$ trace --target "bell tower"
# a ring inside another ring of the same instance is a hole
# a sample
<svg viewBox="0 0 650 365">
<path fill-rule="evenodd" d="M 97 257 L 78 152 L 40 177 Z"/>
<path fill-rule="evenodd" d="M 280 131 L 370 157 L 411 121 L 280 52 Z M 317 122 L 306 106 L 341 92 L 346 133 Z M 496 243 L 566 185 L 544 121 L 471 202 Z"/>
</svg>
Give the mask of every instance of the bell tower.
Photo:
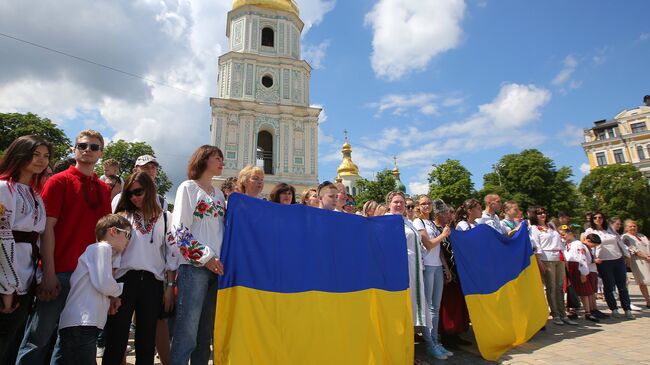
<svg viewBox="0 0 650 365">
<path fill-rule="evenodd" d="M 299 16 L 299 10 L 294 0 L 234 0 L 232 10 L 228 13 L 226 35 L 229 41 L 229 51 L 219 57 L 218 97 L 210 99 L 212 111 L 211 142 L 224 151 L 224 174 L 216 179 L 218 184 L 227 177 L 236 176 L 245 165 L 254 164 L 263 168 L 266 174 L 264 193 L 268 193 L 277 182 L 285 182 L 294 186 L 298 192 L 305 188 L 318 185 L 318 119 L 321 109 L 309 107 L 309 91 L 311 67 L 301 56 L 300 36 L 304 25 Z"/>
</svg>

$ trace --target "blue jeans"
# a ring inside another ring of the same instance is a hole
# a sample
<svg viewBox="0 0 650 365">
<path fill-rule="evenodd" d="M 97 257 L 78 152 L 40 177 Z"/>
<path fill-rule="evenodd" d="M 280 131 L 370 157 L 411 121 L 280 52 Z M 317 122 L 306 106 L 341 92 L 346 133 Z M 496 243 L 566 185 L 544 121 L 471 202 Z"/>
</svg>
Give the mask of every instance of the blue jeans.
<svg viewBox="0 0 650 365">
<path fill-rule="evenodd" d="M 217 292 L 217 275 L 202 267 L 195 267 L 187 264 L 183 264 L 179 266 L 177 279 L 178 293 L 176 308 L 176 312 L 171 352 L 171 365 L 186 365 L 191 358 L 191 365 L 207 365 L 211 355 L 211 349 L 214 327 Z"/>
<path fill-rule="evenodd" d="M 444 284 L 444 279 L 443 266 L 434 266 L 424 265 L 424 288 L 427 304 L 430 311 L 432 320 L 431 339 L 434 344 L 439 344 L 438 335 L 439 313 Z"/>
<path fill-rule="evenodd" d="M 53 365 L 62 364 L 61 360 L 59 340 L 57 334 L 58 324 L 60 315 L 64 307 L 70 288 L 70 282 L 71 272 L 65 272 L 56 274 L 61 286 L 61 290 L 58 296 L 54 300 L 47 302 L 36 300 L 34 310 L 28 321 L 24 336 L 21 344 L 16 362 L 17 365 L 25 365 L 44 364 L 49 363 Z M 56 340 L 50 362 L 47 357 L 52 349 L 52 344 Z"/>
<path fill-rule="evenodd" d="M 67 365 L 92 365 L 96 364 L 96 347 L 98 335 L 100 331 L 99 328 L 92 326 L 76 326 L 74 327 L 67 327 L 59 330 L 59 341 L 62 364 Z"/>
</svg>

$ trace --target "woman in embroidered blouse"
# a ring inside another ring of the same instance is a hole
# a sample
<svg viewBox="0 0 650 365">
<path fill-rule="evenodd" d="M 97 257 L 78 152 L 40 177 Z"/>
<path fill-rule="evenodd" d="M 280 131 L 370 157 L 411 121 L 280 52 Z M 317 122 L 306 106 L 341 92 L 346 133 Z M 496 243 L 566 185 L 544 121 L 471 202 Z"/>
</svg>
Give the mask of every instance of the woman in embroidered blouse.
<svg viewBox="0 0 650 365">
<path fill-rule="evenodd" d="M 171 354 L 172 364 L 186 364 L 191 357 L 191 364 L 206 365 L 210 359 L 212 339 L 214 328 L 217 288 L 217 275 L 223 275 L 224 268 L 219 258 L 224 232 L 225 200 L 221 191 L 212 186 L 212 177 L 221 175 L 223 168 L 223 153 L 217 146 L 203 145 L 194 152 L 190 159 L 187 170 L 187 175 L 189 179 L 180 184 L 176 194 L 172 224 L 176 237 L 176 242 L 182 255 L 178 272 L 178 294 Z"/>
<path fill-rule="evenodd" d="M 622 236 L 624 244 L 627 246 L 631 256 L 631 267 L 637 284 L 646 302 L 646 307 L 650 309 L 650 297 L 647 286 L 650 285 L 650 242 L 647 237 L 639 232 L 636 221 L 629 219 L 625 221 L 625 234 Z"/>
<path fill-rule="evenodd" d="M 530 233 L 532 244 L 534 245 L 536 254 L 544 265 L 543 277 L 543 281 L 546 288 L 546 294 L 554 324 L 559 325 L 567 324 L 572 325 L 577 325 L 577 323 L 569 319 L 566 313 L 564 298 L 564 291 L 563 286 L 566 273 L 566 268 L 561 254 L 566 250 L 566 246 L 557 230 L 552 224 L 548 223 L 546 210 L 541 207 L 535 207 L 535 209 L 530 209 L 528 218 L 531 226 Z"/>
<path fill-rule="evenodd" d="M 422 251 L 423 250 L 419 232 L 407 218 L 405 215 L 405 205 L 406 199 L 403 193 L 397 191 L 393 191 L 388 194 L 386 198 L 386 203 L 388 207 L 388 214 L 402 216 L 404 223 L 405 237 L 406 235 L 409 276 L 409 285 L 411 298 L 413 322 L 415 327 L 421 328 L 427 345 L 427 352 L 432 356 L 439 352 L 431 339 L 431 332 L 432 325 L 430 312 L 426 307 L 426 301 L 424 289 L 424 285 Z M 442 354 L 437 358 L 446 359 L 446 355 Z"/>
<path fill-rule="evenodd" d="M 0 336 L 0 363 L 14 363 L 4 355 L 12 353 L 17 349 L 7 349 L 17 336 L 23 337 L 19 330 L 27 318 L 31 297 L 28 292 L 34 278 L 36 265 L 33 259 L 37 253 L 33 251 L 37 246 L 39 235 L 44 231 L 46 218 L 44 205 L 39 193 L 43 187 L 52 147 L 47 141 L 35 135 L 21 136 L 13 141 L 5 152 L 0 164 L 0 244 L 2 248 L 0 252 L 0 325 L 2 332 Z"/>
<path fill-rule="evenodd" d="M 109 316 L 104 330 L 105 346 L 103 365 L 121 364 L 123 357 L 122 349 L 126 348 L 128 340 L 130 323 L 134 312 L 137 318 L 137 326 L 135 338 L 136 360 L 137 364 L 153 364 L 155 352 L 155 338 L 157 322 L 162 311 L 171 312 L 174 300 L 173 285 L 176 273 L 178 251 L 171 233 L 172 215 L 162 210 L 158 203 L 155 183 L 146 172 L 136 172 L 128 179 L 116 208 L 115 212 L 127 218 L 133 228 L 129 244 L 121 256 L 120 264 L 115 273 L 116 281 L 124 283 L 123 291 L 120 297 L 121 304 L 115 314 Z M 171 285 L 163 286 L 164 281 Z"/>
<path fill-rule="evenodd" d="M 258 198 L 261 193 L 264 187 L 264 171 L 259 167 L 252 165 L 248 165 L 239 172 L 237 182 L 238 180 L 239 192 L 240 192 L 249 196 Z"/>
<path fill-rule="evenodd" d="M 631 311 L 629 294 L 626 283 L 627 278 L 625 258 L 629 258 L 629 252 L 627 248 L 623 243 L 619 234 L 613 231 L 608 225 L 605 215 L 601 212 L 595 212 L 592 216 L 590 223 L 590 227 L 585 231 L 585 235 L 593 233 L 598 235 L 601 239 L 601 243 L 596 249 L 595 257 L 599 275 L 603 282 L 605 299 L 613 317 L 620 317 L 617 304 L 613 292 L 616 287 L 618 289 L 620 301 L 626 316 L 629 320 L 634 318 Z"/>
</svg>

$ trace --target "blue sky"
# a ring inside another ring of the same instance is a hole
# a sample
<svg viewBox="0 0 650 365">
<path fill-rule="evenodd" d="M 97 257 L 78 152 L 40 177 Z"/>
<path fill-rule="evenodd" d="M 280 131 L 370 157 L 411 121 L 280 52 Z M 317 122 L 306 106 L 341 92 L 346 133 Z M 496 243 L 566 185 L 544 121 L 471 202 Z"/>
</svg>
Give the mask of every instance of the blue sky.
<svg viewBox="0 0 650 365">
<path fill-rule="evenodd" d="M 334 178 L 339 161 L 344 129 L 348 129 L 354 158 L 365 178 L 384 168 L 392 168 L 392 155 L 397 155 L 403 181 L 412 193 L 423 192 L 431 164 L 457 158 L 472 172 L 476 186 L 482 186 L 482 177 L 502 155 L 536 147 L 553 159 L 558 166 L 571 166 L 577 182 L 583 177 L 586 158 L 580 146 L 583 129 L 599 119 L 611 118 L 620 111 L 641 105 L 643 95 L 650 94 L 650 77 L 646 70 L 650 52 L 650 28 L 645 1 L 550 1 L 538 2 L 475 0 L 360 0 L 354 1 L 298 0 L 305 26 L 302 55 L 312 64 L 311 104 L 324 106 L 325 117 L 321 125 L 319 167 L 321 180 Z M 175 184 L 181 182 L 187 158 L 196 146 L 209 142 L 210 109 L 207 98 L 216 94 L 216 58 L 226 51 L 225 20 L 231 1 L 133 1 L 89 2 L 73 0 L 37 2 L 31 1 L 8 3 L 0 14 L 0 32 L 133 73 L 159 83 L 129 77 L 0 36 L 0 112 L 31 111 L 55 120 L 72 136 L 85 127 L 97 128 L 112 139 L 143 140 L 151 143 Z M 174 86 L 183 92 L 158 83 Z"/>
</svg>

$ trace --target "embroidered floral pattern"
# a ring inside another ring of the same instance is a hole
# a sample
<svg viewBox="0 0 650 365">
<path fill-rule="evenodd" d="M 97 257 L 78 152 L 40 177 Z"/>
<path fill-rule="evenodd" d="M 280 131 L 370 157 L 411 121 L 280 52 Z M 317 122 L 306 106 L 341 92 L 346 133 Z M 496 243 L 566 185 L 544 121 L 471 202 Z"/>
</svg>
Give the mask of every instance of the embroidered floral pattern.
<svg viewBox="0 0 650 365">
<path fill-rule="evenodd" d="M 146 234 L 151 232 L 154 227 L 156 222 L 157 222 L 158 216 L 153 219 L 147 222 L 145 221 L 143 216 L 138 212 L 137 211 L 133 213 L 134 227 L 137 230 L 142 234 Z"/>
<path fill-rule="evenodd" d="M 199 261 L 203 254 L 203 250 L 205 246 L 201 244 L 198 240 L 196 240 L 189 230 L 181 225 L 176 232 L 176 242 L 182 255 L 188 260 L 190 264 L 197 266 L 201 266 Z"/>
<path fill-rule="evenodd" d="M 201 199 L 198 203 L 196 207 L 193 215 L 202 219 L 209 216 L 216 218 L 219 217 L 224 217 L 225 213 L 225 209 L 221 201 L 217 200 L 216 202 L 210 199 L 208 201 Z"/>
</svg>

